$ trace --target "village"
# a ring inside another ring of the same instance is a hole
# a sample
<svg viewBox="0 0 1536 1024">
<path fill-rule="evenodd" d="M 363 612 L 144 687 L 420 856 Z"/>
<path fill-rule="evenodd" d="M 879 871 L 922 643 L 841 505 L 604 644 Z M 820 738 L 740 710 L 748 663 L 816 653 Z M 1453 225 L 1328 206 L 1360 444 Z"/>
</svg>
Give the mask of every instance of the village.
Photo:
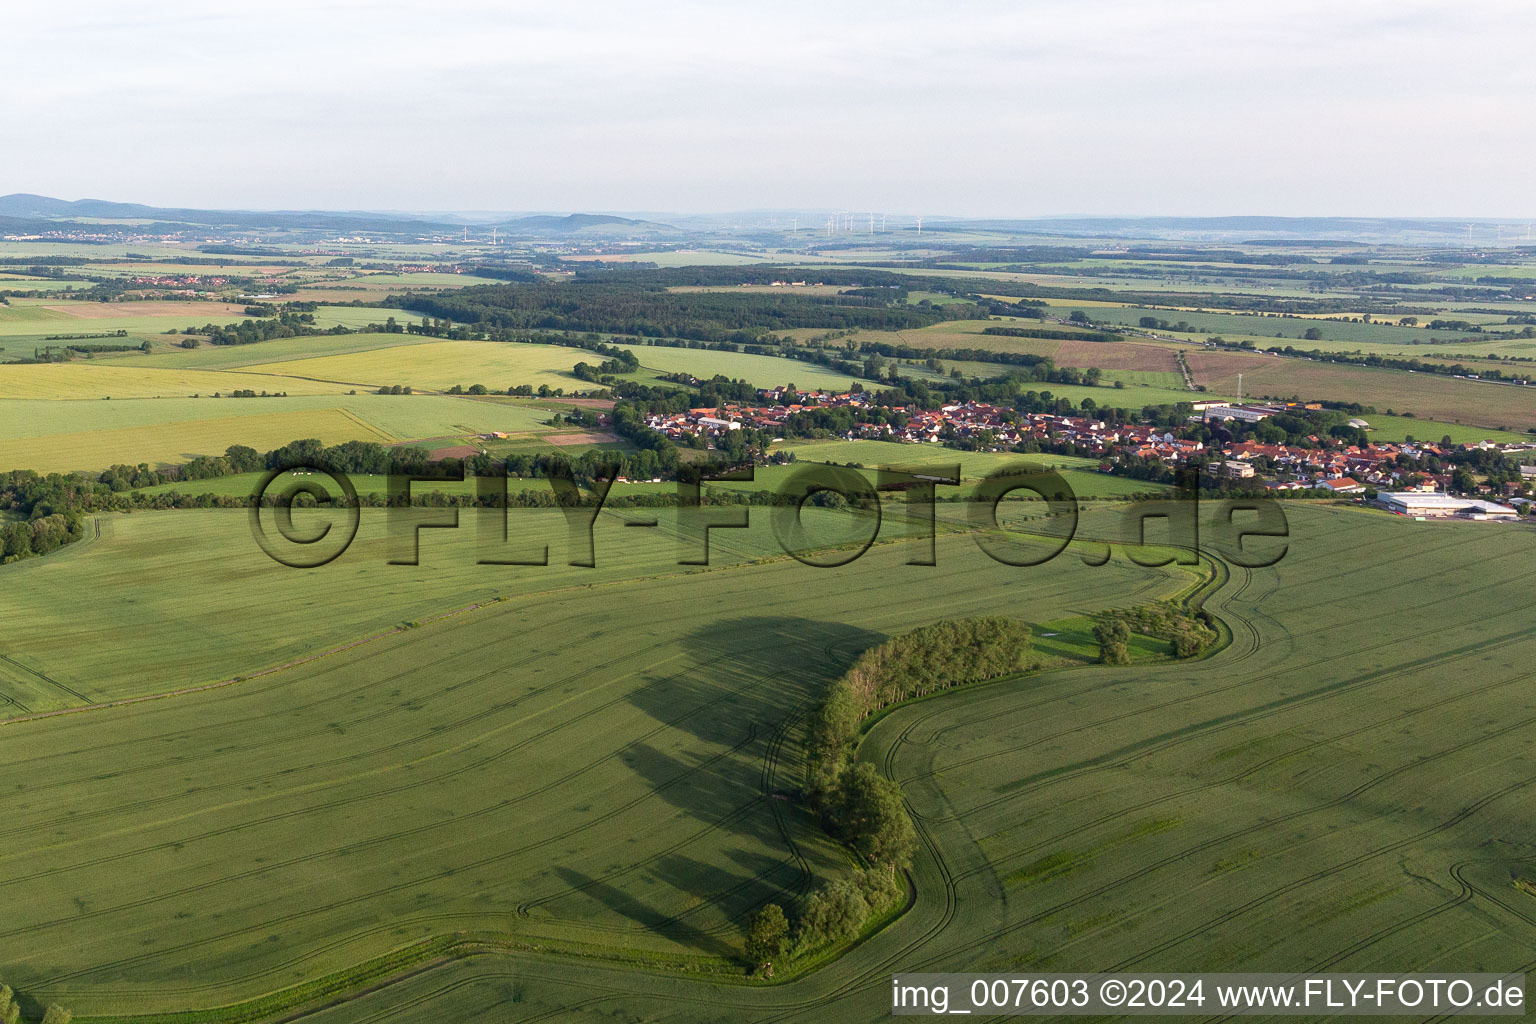
<svg viewBox="0 0 1536 1024">
<path fill-rule="evenodd" d="M 1371 500 L 1386 510 L 1419 518 L 1464 517 L 1482 519 L 1515 518 L 1531 506 L 1536 466 L 1520 465 L 1521 480 L 1456 488 L 1454 474 L 1443 469 L 1457 452 L 1495 451 L 1517 462 L 1536 461 L 1536 443 L 1436 443 L 1425 441 L 1348 443 L 1309 434 L 1303 446 L 1234 439 L 1226 424 L 1255 423 L 1291 409 L 1320 410 L 1320 404 L 1234 404 L 1221 401 L 1191 402 L 1190 426 L 1210 425 L 1213 442 L 1184 437 L 1164 425 L 1116 423 L 1087 416 L 1024 412 L 978 401 L 932 409 L 891 407 L 895 422 L 859 422 L 837 435 L 846 440 L 866 439 L 915 444 L 947 444 L 985 451 L 1007 451 L 1035 445 L 1070 446 L 1075 452 L 1101 458 L 1100 472 L 1115 473 L 1132 464 L 1161 463 L 1172 470 L 1198 464 L 1211 483 L 1272 492 L 1324 493 Z M 786 388 L 760 389 L 761 406 L 732 404 L 648 417 L 649 427 L 678 442 L 706 441 L 745 427 L 765 431 L 781 442 L 792 415 L 820 409 L 868 410 L 875 404 L 866 392 L 793 392 Z M 1352 417 L 1348 426 L 1367 431 L 1369 421 Z M 1432 472 L 1424 462 L 1441 468 Z"/>
</svg>

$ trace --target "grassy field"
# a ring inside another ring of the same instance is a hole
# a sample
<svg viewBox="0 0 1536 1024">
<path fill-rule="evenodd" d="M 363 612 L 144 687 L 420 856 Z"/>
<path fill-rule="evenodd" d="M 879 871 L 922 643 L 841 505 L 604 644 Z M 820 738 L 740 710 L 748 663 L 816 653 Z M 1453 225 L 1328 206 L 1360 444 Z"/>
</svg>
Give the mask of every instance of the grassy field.
<svg viewBox="0 0 1536 1024">
<path fill-rule="evenodd" d="M 567 373 L 578 361 L 593 361 L 592 354 L 579 349 L 544 345 L 459 341 L 431 341 L 421 344 L 353 352 L 349 354 L 274 362 L 252 367 L 250 372 L 279 376 L 345 383 L 350 386 L 369 387 L 397 384 L 442 391 L 454 385 L 470 386 L 478 383 L 501 391 L 515 385 L 546 385 L 568 389 L 590 387 Z"/>
<path fill-rule="evenodd" d="M 110 358 L 125 365 L 209 369 L 232 369 L 256 366 L 260 364 L 347 354 L 433 342 L 432 338 L 405 334 L 366 333 L 362 334 L 312 336 L 277 339 L 248 345 L 228 346 L 205 345 L 193 350 L 174 348 L 149 355 L 130 353 Z"/>
<path fill-rule="evenodd" d="M 1530 442 L 1531 434 L 1503 431 L 1416 418 L 1372 414 L 1365 418 L 1372 426 L 1368 436 L 1375 441 L 1401 441 L 1411 436 L 1416 440 L 1438 442 L 1448 435 L 1454 444 L 1477 443 L 1487 439 L 1497 442 Z"/>
<path fill-rule="evenodd" d="M 964 452 L 934 444 L 900 444 L 871 440 L 835 441 L 791 441 L 774 447 L 774 451 L 792 451 L 799 460 L 844 464 L 855 463 L 869 468 L 931 465 L 960 466 L 963 484 L 957 491 L 943 490 L 941 494 L 967 494 L 980 479 L 995 471 L 1024 464 L 1060 471 L 1078 498 L 1121 498 L 1134 494 L 1157 493 L 1169 490 L 1163 485 L 1110 476 L 1097 472 L 1098 460 L 1050 454 L 1027 455 L 1011 453 Z M 757 474 L 771 473 L 772 469 L 760 468 Z"/>
<path fill-rule="evenodd" d="M 686 372 L 705 380 L 719 373 L 733 379 L 742 379 L 757 387 L 766 388 L 792 383 L 802 390 L 815 389 L 846 390 L 853 378 L 814 364 L 786 358 L 720 351 L 644 345 L 621 345 L 635 353 L 643 369 L 636 379 L 663 373 Z"/>
<path fill-rule="evenodd" d="M 108 534 L 61 555 L 1 568 L 0 600 L 25 612 L 4 653 L 41 650 L 39 670 L 69 686 L 120 680 L 169 686 L 219 675 L 219 663 L 292 657 L 254 640 L 287 636 L 289 647 L 323 647 L 348 615 L 353 636 L 437 605 L 463 605 L 496 588 L 512 600 L 431 622 L 277 674 L 199 694 L 9 726 L 0 756 L 20 781 L 7 809 L 8 931 L 27 939 L 8 960 L 9 980 L 26 994 L 95 1014 L 195 1008 L 261 996 L 454 931 L 479 936 L 478 950 L 321 1013 L 316 1020 L 505 1019 L 607 1020 L 614 1005 L 679 1020 L 885 1020 L 892 970 L 1359 970 L 1530 970 L 1536 910 L 1510 880 L 1529 870 L 1524 805 L 1536 778 L 1525 667 L 1534 653 L 1509 527 L 1406 521 L 1289 504 L 1290 554 L 1273 570 L 1235 570 L 1209 606 L 1232 628 L 1232 646 L 1206 662 L 1077 668 L 957 691 L 895 709 L 873 727 L 861 755 L 903 783 L 920 835 L 912 910 L 838 960 L 785 986 L 746 987 L 679 978 L 675 967 L 707 973 L 738 952 L 740 915 L 763 899 L 786 901 L 841 867 L 841 858 L 791 806 L 764 797 L 797 778 L 796 712 L 864 646 L 920 620 L 1004 610 L 1041 624 L 1166 592 L 1188 574 L 1066 557 L 1026 571 L 990 563 L 965 536 L 941 538 L 937 568 L 905 567 L 903 545 L 879 547 L 843 570 L 819 571 L 781 560 L 754 566 L 751 540 L 739 538 L 716 569 L 682 576 L 665 570 L 673 541 L 653 530 L 609 530 L 627 566 L 596 570 L 465 568 L 453 533 L 424 540 L 425 566 L 412 570 L 349 554 L 326 570 L 299 572 L 247 561 L 239 514 L 171 513 L 115 519 Z M 64 593 L 93 593 L 101 617 L 82 616 Z"/>
<path fill-rule="evenodd" d="M 94 360 L 65 363 L 0 365 L 0 399 L 84 399 L 183 398 L 245 389 L 293 394 L 341 394 L 352 388 L 347 384 L 252 372 L 239 372 L 140 366 L 119 360 Z"/>
<path fill-rule="evenodd" d="M 59 401 L 16 399 L 0 400 L 0 468 L 28 468 L 43 471 L 98 470 L 115 463 L 180 464 L 199 454 L 221 454 L 230 444 L 244 444 L 263 452 L 299 438 L 317 437 L 329 444 L 354 439 L 386 443 L 423 438 L 453 438 L 500 431 L 522 437 L 549 433 L 549 421 L 559 406 L 505 399 L 493 401 L 444 396 L 332 395 L 258 399 L 156 399 L 105 401 Z"/>
<path fill-rule="evenodd" d="M 1536 425 L 1536 389 L 1457 379 L 1441 375 L 1388 370 L 1267 355 L 1194 348 L 1186 357 L 1196 382 L 1207 386 L 1213 393 L 1230 394 L 1236 389 L 1238 372 L 1243 375 L 1243 396 L 1255 398 L 1263 395 L 1358 402 L 1380 410 L 1411 411 L 1419 418 L 1520 431 Z"/>
<path fill-rule="evenodd" d="M 113 519 L 103 536 L 55 557 L 5 567 L 5 692 L 26 704 L 94 697 L 195 683 L 276 663 L 413 619 L 422 625 L 266 678 L 149 704 L 9 726 L 0 759 L 38 782 L 8 816 L 7 878 L 53 877 L 17 901 L 9 920 L 30 938 L 6 966 L 17 987 L 67 1001 L 81 1012 L 136 1012 L 241 999 L 348 966 L 422 937 L 478 928 L 532 942 L 711 967 L 738 954 L 735 922 L 750 905 L 842 869 L 844 862 L 808 820 L 763 795 L 798 778 L 798 753 L 782 744 L 808 700 L 865 645 L 919 621 L 996 610 L 1000 586 L 1018 572 L 988 560 L 967 537 L 941 538 L 938 568 L 903 567 L 904 545 L 878 547 L 853 565 L 829 574 L 783 558 L 750 565 L 773 548 L 764 520 L 744 536 L 716 533 L 714 569 L 680 574 L 673 531 L 599 527 L 600 569 L 527 568 L 474 566 L 474 546 L 456 533 L 425 538 L 423 567 L 384 566 L 382 534 L 370 536 L 327 570 L 289 571 L 255 551 L 241 513 L 157 513 Z M 1065 558 L 1031 573 L 1031 588 L 1008 597 L 1010 613 L 1039 618 L 1168 591 L 1185 574 L 1128 565 L 1096 570 Z M 182 781 L 191 762 L 164 759 L 163 743 L 196 723 L 197 786 Z M 886 599 L 892 572 L 922 576 L 927 603 Z M 93 796 L 51 827 L 59 806 L 45 792 L 70 792 L 93 777 Z M 511 599 L 435 622 L 426 616 L 496 595 Z M 113 615 L 89 621 L 65 595 L 81 592 Z M 513 513 L 541 520 L 555 539 L 565 532 L 558 513 Z M 77 898 L 93 910 L 61 920 L 57 900 Z M 140 943 L 174 919 L 176 941 Z M 539 536 L 539 527 L 517 522 L 514 537 Z M 725 610 L 720 619 L 700 621 L 701 606 Z M 75 742 L 90 742 L 91 755 L 66 755 Z"/>
<path fill-rule="evenodd" d="M 51 335 L 102 334 L 123 330 L 136 337 L 160 335 L 169 330 L 212 323 L 221 324 L 236 323 L 250 318 L 244 314 L 242 305 L 208 302 L 135 302 L 105 303 L 47 299 L 12 299 L 9 306 L 0 306 L 0 341 L 13 347 L 24 342 L 39 341 Z"/>
<path fill-rule="evenodd" d="M 256 415 L 217 417 L 111 430 L 93 429 L 0 442 L 0 464 L 7 468 L 28 468 L 42 472 L 97 471 L 119 463 L 159 466 L 183 463 L 198 455 L 222 454 L 229 445 L 244 444 L 264 452 L 299 438 L 317 438 L 329 445 L 356 439 L 388 443 L 396 438 L 341 409 L 296 409 Z M 232 401 L 206 404 L 211 410 L 236 404 Z M 0 403 L 0 421 L 8 411 Z"/>
</svg>

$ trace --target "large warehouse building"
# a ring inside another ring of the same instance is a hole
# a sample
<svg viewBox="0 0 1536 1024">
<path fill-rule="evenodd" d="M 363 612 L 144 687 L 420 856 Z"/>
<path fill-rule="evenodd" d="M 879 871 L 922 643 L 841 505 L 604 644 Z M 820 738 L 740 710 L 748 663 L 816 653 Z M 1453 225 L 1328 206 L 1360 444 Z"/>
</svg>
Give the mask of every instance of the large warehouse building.
<svg viewBox="0 0 1536 1024">
<path fill-rule="evenodd" d="M 1412 492 L 1380 492 L 1377 500 L 1384 508 L 1401 514 L 1429 518 L 1442 518 L 1456 516 L 1496 519 L 1503 518 L 1517 518 L 1520 513 L 1514 508 L 1483 499 L 1472 499 L 1455 497 L 1442 493 Z"/>
</svg>

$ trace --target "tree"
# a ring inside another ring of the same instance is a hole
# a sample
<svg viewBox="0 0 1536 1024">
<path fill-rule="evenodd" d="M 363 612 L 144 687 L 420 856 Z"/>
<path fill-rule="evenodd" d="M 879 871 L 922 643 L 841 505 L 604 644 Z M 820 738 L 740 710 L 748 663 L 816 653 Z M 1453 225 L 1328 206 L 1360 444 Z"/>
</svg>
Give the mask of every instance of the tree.
<svg viewBox="0 0 1536 1024">
<path fill-rule="evenodd" d="M 916 834 L 904 809 L 901 789 L 897 783 L 880 775 L 875 767 L 868 763 L 860 763 L 845 772 L 839 781 L 839 825 L 850 844 L 873 863 L 904 867 L 909 861 Z"/>
<path fill-rule="evenodd" d="M 766 977 L 772 977 L 772 962 L 786 951 L 789 935 L 789 924 L 781 908 L 776 904 L 771 903 L 766 905 L 749 918 L 744 952 L 754 968 Z"/>
<path fill-rule="evenodd" d="M 1307 329 L 1304 333 L 1303 338 L 1310 341 L 1322 340 L 1322 333 L 1320 329 L 1316 327 L 1312 327 Z"/>
<path fill-rule="evenodd" d="M 1100 644 L 1100 659 L 1103 664 L 1120 665 L 1129 664 L 1128 644 L 1130 637 L 1130 630 L 1126 623 L 1115 617 L 1105 617 L 1098 620 L 1093 627 L 1095 636 Z"/>
<path fill-rule="evenodd" d="M 796 944 L 801 951 L 829 942 L 849 940 L 857 936 L 871 912 L 869 905 L 857 884 L 849 879 L 838 879 L 827 884 L 808 899 L 800 921 Z"/>
<path fill-rule="evenodd" d="M 20 1016 L 20 1008 L 15 999 L 13 991 L 9 985 L 0 985 L 0 1021 L 4 1024 L 18 1024 Z"/>
<path fill-rule="evenodd" d="M 69 1024 L 72 1019 L 71 1012 L 56 1004 L 50 1004 L 46 1010 L 41 1024 Z"/>
</svg>

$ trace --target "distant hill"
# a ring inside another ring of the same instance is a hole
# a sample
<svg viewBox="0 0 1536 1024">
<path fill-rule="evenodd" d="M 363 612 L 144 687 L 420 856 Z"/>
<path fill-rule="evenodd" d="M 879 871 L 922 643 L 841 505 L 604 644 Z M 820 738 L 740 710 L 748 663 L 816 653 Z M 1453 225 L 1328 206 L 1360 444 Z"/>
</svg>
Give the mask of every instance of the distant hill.
<svg viewBox="0 0 1536 1024">
<path fill-rule="evenodd" d="M 1107 217 L 1085 216 L 1020 219 L 930 220 L 931 228 L 943 231 L 977 231 L 1062 236 L 1219 241 L 1240 241 L 1258 237 L 1281 242 L 1298 239 L 1315 242 L 1357 240 L 1442 242 L 1466 240 L 1469 221 L 1446 218 L 1291 217 L 1266 216 L 1166 217 Z M 1480 241 L 1495 233 L 1498 225 L 1510 226 L 1514 222 L 1485 218 L 1470 221 Z"/>
<path fill-rule="evenodd" d="M 361 211 L 265 211 L 168 208 L 93 199 L 70 201 L 35 194 L 17 193 L 0 196 L 0 228 L 14 233 L 44 230 L 83 220 L 148 220 L 153 222 L 246 230 L 344 231 L 401 234 L 439 233 L 450 234 L 462 230 L 463 224 L 437 219 L 433 216 Z M 508 234 L 524 235 L 549 234 L 563 235 L 582 231 L 621 230 L 626 233 L 671 232 L 677 230 L 668 225 L 602 214 L 520 216 L 494 226 Z"/>
<path fill-rule="evenodd" d="M 551 233 L 562 234 L 596 228 L 621 227 L 639 230 L 668 231 L 676 230 L 671 225 L 604 214 L 571 214 L 566 216 L 550 215 L 539 215 L 523 217 L 496 225 L 498 229 L 516 233 Z"/>
</svg>

